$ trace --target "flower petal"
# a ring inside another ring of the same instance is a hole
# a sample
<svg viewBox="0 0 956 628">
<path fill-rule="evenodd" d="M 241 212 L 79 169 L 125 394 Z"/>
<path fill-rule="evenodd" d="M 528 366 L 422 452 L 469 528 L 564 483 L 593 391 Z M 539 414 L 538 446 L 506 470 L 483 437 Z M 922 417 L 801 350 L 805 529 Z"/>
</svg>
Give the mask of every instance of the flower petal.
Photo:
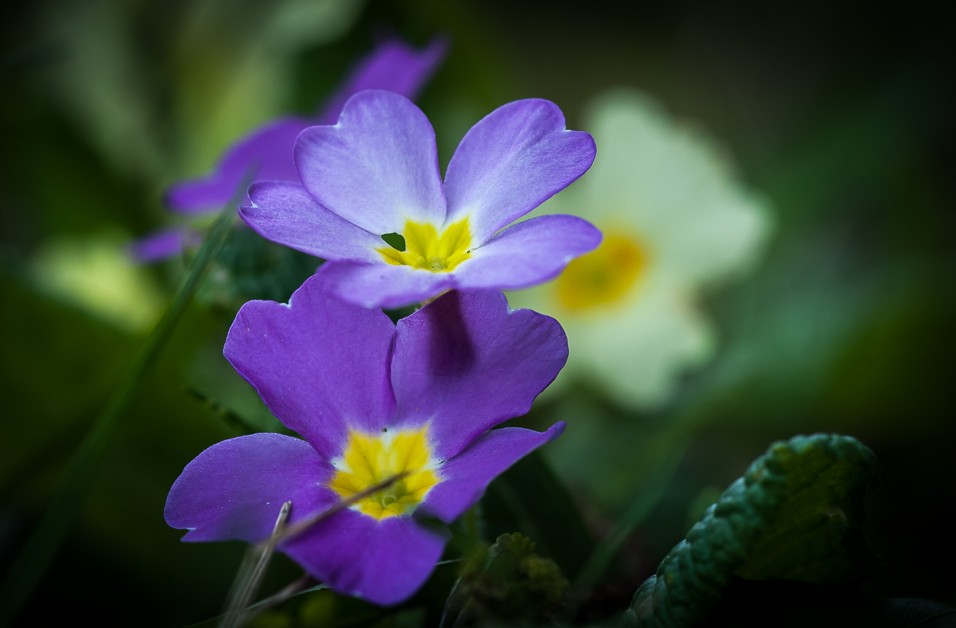
<svg viewBox="0 0 956 628">
<path fill-rule="evenodd" d="M 290 522 L 325 509 L 338 500 L 330 490 L 320 487 L 334 471 L 305 440 L 278 434 L 264 433 L 237 437 L 215 444 L 204 451 L 188 464 L 170 489 L 164 512 L 166 521 L 172 527 L 189 529 L 183 540 L 192 541 L 244 540 L 250 542 L 259 542 L 271 535 L 282 503 L 291 500 L 293 504 Z"/>
<path fill-rule="evenodd" d="M 384 313 L 355 306 L 332 298 L 324 286 L 324 265 L 293 294 L 289 306 L 269 301 L 251 301 L 241 308 L 227 335 L 224 355 L 239 373 L 254 386 L 265 403 L 280 421 L 306 438 L 320 454 L 330 459 L 340 455 L 349 427 L 371 432 L 380 429 L 393 414 L 394 403 L 388 380 L 388 359 L 395 328 Z"/>
<path fill-rule="evenodd" d="M 346 510 L 316 525 L 310 530 L 279 548 L 299 563 L 313 576 L 327 583 L 330 588 L 345 594 L 361 597 L 380 605 L 397 604 L 414 594 L 429 577 L 442 553 L 446 541 L 443 537 L 423 527 L 408 517 L 394 517 L 378 520 L 351 510 Z"/>
<path fill-rule="evenodd" d="M 430 435 L 435 446 L 434 454 L 438 459 L 448 460 L 493 426 L 526 413 L 537 395 L 552 381 L 567 359 L 567 340 L 557 320 L 529 310 L 510 310 L 503 293 L 491 291 L 447 293 L 398 323 L 391 376 L 398 408 L 398 423 L 420 424 L 424 420 L 431 421 Z"/>
<path fill-rule="evenodd" d="M 370 308 L 398 308 L 423 301 L 449 289 L 453 289 L 457 286 L 454 274 L 446 273 L 434 273 L 405 266 L 390 265 L 386 263 L 376 263 L 328 262 L 323 265 L 331 291 L 340 298 L 346 301 Z"/>
<path fill-rule="evenodd" d="M 201 240 L 197 233 L 184 228 L 177 227 L 156 232 L 132 243 L 128 246 L 129 254 L 137 261 L 146 263 L 169 258 L 180 254 L 187 245 L 198 244 Z"/>
<path fill-rule="evenodd" d="M 221 208 L 236 196 L 242 183 L 250 179 L 296 181 L 297 175 L 292 157 L 292 148 L 298 134 L 310 124 L 309 120 L 298 118 L 286 118 L 273 121 L 259 128 L 236 143 L 226 151 L 213 172 L 208 176 L 182 182 L 169 188 L 165 196 L 165 204 L 176 212 L 187 214 L 211 212 Z"/>
<path fill-rule="evenodd" d="M 490 482 L 520 459 L 538 447 L 555 439 L 563 432 L 565 424 L 560 421 L 543 433 L 520 428 L 504 428 L 492 430 L 481 437 L 467 448 L 442 466 L 442 480 L 428 494 L 420 508 L 425 512 L 449 523 L 479 500 Z"/>
<path fill-rule="evenodd" d="M 313 124 L 333 124 L 347 99 L 359 91 L 367 89 L 384 89 L 410 97 L 414 96 L 434 71 L 444 55 L 446 47 L 445 41 L 436 40 L 420 51 L 413 49 L 396 38 L 380 45 L 352 71 L 346 81 L 328 101 L 321 114 L 316 119 L 294 118 L 280 119 L 261 126 L 237 142 L 225 152 L 218 165 L 210 175 L 174 185 L 166 193 L 166 203 L 172 210 L 184 213 L 198 213 L 219 209 L 233 198 L 244 179 L 252 176 L 257 180 L 297 181 L 298 176 L 293 159 L 293 149 L 296 137 L 305 128 Z"/>
<path fill-rule="evenodd" d="M 601 240 L 601 232 L 588 222 L 575 216 L 559 215 L 546 215 L 521 222 L 505 230 L 472 253 L 472 258 L 455 270 L 461 289 L 486 288 L 509 289 L 523 288 L 550 280 L 557 276 L 571 260 L 596 248 Z"/>
<path fill-rule="evenodd" d="M 336 125 L 310 127 L 301 133 L 295 145 L 295 161 L 302 182 L 316 200 L 336 214 L 372 233 L 379 235 L 401 231 L 407 219 L 441 225 L 445 215 L 445 202 L 442 194 L 434 132 L 426 117 L 412 102 L 400 95 L 385 91 L 367 90 L 353 96 L 346 104 Z"/>
<path fill-rule="evenodd" d="M 431 76 L 445 55 L 448 43 L 440 38 L 434 40 L 421 50 L 417 50 L 396 39 L 388 40 L 377 46 L 372 53 L 358 64 L 345 82 L 328 101 L 317 121 L 318 124 L 334 124 L 347 100 L 354 94 L 367 89 L 379 89 L 394 92 L 413 99 L 422 86 Z"/>
<path fill-rule="evenodd" d="M 594 389 L 602 391 L 626 407 L 651 408 L 658 406 L 670 399 L 681 382 L 679 376 L 692 367 L 705 363 L 714 354 L 716 338 L 713 327 L 694 304 L 692 299 L 670 276 L 650 276 L 608 315 L 597 318 L 589 317 L 587 313 L 562 315 L 571 344 L 573 356 L 561 378 L 572 377 L 589 383 Z"/>
<path fill-rule="evenodd" d="M 445 181 L 449 224 L 465 216 L 470 216 L 473 236 L 477 242 L 483 242 L 501 228 L 527 213 L 578 178 L 591 166 L 596 151 L 594 142 L 590 135 L 584 132 L 566 130 L 564 117 L 559 108 L 548 100 L 528 99 L 513 102 L 498 108 L 480 121 L 466 134 L 448 165 Z"/>
<path fill-rule="evenodd" d="M 373 249 L 386 245 L 380 236 L 369 233 L 324 208 L 299 183 L 283 182 L 259 182 L 250 186 L 248 194 L 250 201 L 241 205 L 239 209 L 240 216 L 254 230 L 265 238 L 303 252 L 322 258 L 381 261 L 381 256 Z"/>
<path fill-rule="evenodd" d="M 733 164 L 717 140 L 702 130 L 675 119 L 657 102 L 645 94 L 629 89 L 612 91 L 602 95 L 589 106 L 588 125 L 601 145 L 601 154 L 581 188 L 581 212 L 600 226 L 629 227 L 644 238 L 654 249 L 655 261 L 688 282 L 706 282 L 724 279 L 751 267 L 760 253 L 773 227 L 768 205 L 738 177 Z"/>
</svg>

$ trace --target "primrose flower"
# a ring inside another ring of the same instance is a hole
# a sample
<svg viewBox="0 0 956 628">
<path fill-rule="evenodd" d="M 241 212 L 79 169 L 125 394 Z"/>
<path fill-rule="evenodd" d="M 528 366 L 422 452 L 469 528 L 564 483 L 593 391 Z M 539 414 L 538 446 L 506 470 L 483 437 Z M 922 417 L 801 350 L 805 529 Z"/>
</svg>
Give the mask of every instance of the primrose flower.
<svg viewBox="0 0 956 628">
<path fill-rule="evenodd" d="M 315 523 L 277 547 L 332 589 L 383 605 L 398 603 L 413 594 L 428 577 L 442 553 L 446 537 L 423 519 L 451 522 L 479 499 L 489 482 L 523 456 L 562 433 L 562 422 L 544 432 L 512 427 L 489 429 L 528 411 L 535 396 L 551 382 L 567 359 L 567 341 L 557 321 L 529 310 L 510 310 L 502 292 L 447 293 L 394 325 L 383 312 L 342 302 L 327 292 L 328 273 L 321 268 L 291 298 L 289 305 L 256 300 L 242 306 L 227 336 L 224 355 L 255 388 L 275 416 L 305 439 L 270 433 L 241 436 L 213 445 L 188 464 L 170 490 L 165 511 L 167 524 L 189 530 L 184 541 L 242 540 L 255 543 L 269 538 L 283 503 L 291 502 L 290 527 L 397 474 L 406 474 L 393 485 Z"/>
<path fill-rule="evenodd" d="M 715 349 L 714 331 L 696 303 L 701 290 L 742 272 L 754 263 L 771 229 L 766 204 L 735 179 L 724 156 L 710 139 L 675 123 L 650 99 L 633 91 L 610 92 L 591 106 L 587 125 L 602 148 L 593 170 L 581 183 L 547 204 L 545 212 L 577 211 L 595 223 L 605 235 L 600 248 L 572 263 L 555 282 L 511 296 L 515 303 L 557 316 L 566 329 L 573 353 L 560 384 L 577 378 L 601 389 L 626 406 L 648 408 L 664 402 L 672 393 L 680 372 L 707 359 Z"/>
<path fill-rule="evenodd" d="M 556 277 L 570 260 L 595 248 L 601 235 L 590 223 L 573 216 L 542 216 L 503 229 L 578 178 L 590 167 L 595 155 L 594 141 L 587 133 L 566 130 L 562 112 L 550 101 L 535 99 L 512 102 L 493 111 L 468 131 L 449 163 L 443 183 L 440 175 L 434 132 L 425 115 L 407 98 L 384 91 L 370 90 L 355 94 L 345 105 L 336 125 L 311 127 L 298 135 L 294 156 L 301 182 L 254 182 L 239 212 L 248 225 L 266 238 L 328 261 L 330 287 L 340 298 L 369 307 L 398 307 L 429 299 L 448 289 L 520 289 Z"/>
<path fill-rule="evenodd" d="M 243 182 L 252 178 L 293 181 L 298 179 L 291 155 L 295 140 L 302 130 L 312 125 L 333 123 L 346 100 L 356 92 L 371 88 L 384 89 L 413 97 L 431 75 L 444 55 L 446 44 L 441 40 L 436 40 L 419 52 L 398 40 L 388 40 L 380 45 L 356 66 L 351 74 L 315 117 L 286 117 L 274 120 L 254 130 L 227 149 L 214 171 L 207 176 L 175 184 L 166 191 L 165 204 L 174 212 L 187 215 L 208 214 L 219 210 L 234 197 Z M 144 238 L 132 246 L 132 254 L 141 261 L 159 260 L 179 253 L 185 245 L 198 240 L 197 234 L 185 227 L 179 227 Z"/>
</svg>

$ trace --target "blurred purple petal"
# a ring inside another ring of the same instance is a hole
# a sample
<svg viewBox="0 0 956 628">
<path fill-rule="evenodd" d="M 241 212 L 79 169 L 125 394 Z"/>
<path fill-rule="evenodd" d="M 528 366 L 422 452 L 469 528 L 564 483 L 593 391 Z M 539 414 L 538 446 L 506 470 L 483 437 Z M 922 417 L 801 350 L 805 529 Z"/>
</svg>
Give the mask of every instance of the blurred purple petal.
<svg viewBox="0 0 956 628">
<path fill-rule="evenodd" d="M 130 255 L 139 262 L 146 263 L 169 258 L 181 254 L 186 246 L 198 244 L 200 239 L 197 233 L 184 228 L 173 228 L 156 232 L 132 243 L 128 247 Z"/>
<path fill-rule="evenodd" d="M 279 548 L 294 559 L 315 577 L 326 582 L 331 588 L 344 593 L 361 597 L 380 605 L 391 605 L 405 600 L 418 590 L 432 572 L 443 551 L 445 540 L 442 536 L 423 527 L 409 517 L 393 517 L 377 520 L 351 510 L 346 510 L 318 524 L 313 528 Z"/>
<path fill-rule="evenodd" d="M 460 289 L 478 289 L 485 288 L 514 289 L 523 288 L 550 280 L 557 276 L 571 260 L 596 248 L 601 240 L 601 232 L 588 222 L 578 217 L 565 215 L 547 215 L 530 219 L 508 228 L 488 241 L 473 253 L 474 262 L 461 265 L 456 272 Z"/>
<path fill-rule="evenodd" d="M 165 196 L 165 204 L 174 211 L 185 214 L 204 213 L 218 210 L 235 197 L 243 181 L 250 182 L 253 177 L 257 180 L 273 180 L 296 181 L 297 176 L 292 156 L 292 148 L 299 133 L 312 123 L 308 120 L 300 118 L 287 118 L 270 122 L 239 141 L 228 149 L 213 172 L 208 176 L 179 183 L 170 187 Z"/>
<path fill-rule="evenodd" d="M 434 455 L 444 461 L 456 455 L 491 427 L 528 412 L 534 399 L 556 376 L 567 360 L 568 350 L 566 336 L 556 320 L 529 310 L 510 310 L 503 294 L 495 291 L 453 292 L 444 295 L 399 322 L 392 366 L 392 383 L 398 408 L 398 421 L 427 418 L 431 421 L 430 434 L 435 445 Z"/>
<path fill-rule="evenodd" d="M 248 189 L 249 201 L 240 206 L 239 214 L 251 228 L 267 239 L 277 241 L 297 250 L 325 259 L 329 258 L 371 261 L 381 261 L 381 255 L 375 251 L 375 247 L 386 246 L 380 235 L 371 234 L 324 208 L 297 182 L 257 182 Z"/>
<path fill-rule="evenodd" d="M 352 305 L 330 297 L 323 285 L 324 271 L 321 267 L 317 274 L 307 280 L 292 296 L 288 305 L 267 301 L 251 301 L 241 308 L 227 335 L 224 355 L 238 372 L 252 384 L 274 415 L 288 427 L 302 435 L 329 461 L 340 454 L 349 428 L 373 432 L 379 430 L 393 414 L 394 402 L 388 379 L 388 363 L 395 327 L 385 313 Z"/>
<path fill-rule="evenodd" d="M 445 181 L 449 223 L 470 215 L 473 237 L 479 242 L 485 241 L 501 228 L 530 211 L 581 176 L 592 164 L 596 151 L 594 141 L 588 133 L 566 130 L 564 116 L 558 107 L 547 100 L 529 99 L 512 102 L 500 107 L 485 117 L 469 130 L 458 147 L 448 166 Z"/>
<path fill-rule="evenodd" d="M 520 428 L 503 428 L 490 431 L 442 466 L 442 481 L 430 491 L 421 507 L 423 511 L 446 522 L 451 522 L 479 500 L 490 482 L 520 459 L 538 447 L 555 439 L 564 431 L 565 423 L 559 422 L 543 433 Z"/>
<path fill-rule="evenodd" d="M 445 212 L 434 132 L 425 115 L 409 100 L 392 92 L 371 90 L 361 92 L 347 102 L 336 125 L 310 127 L 298 137 L 295 147 L 295 160 L 302 182 L 318 202 L 345 219 L 372 233 L 380 235 L 401 230 L 406 219 L 441 225 Z M 313 237 L 321 238 L 323 234 L 315 233 Z"/>
<path fill-rule="evenodd" d="M 322 485 L 331 477 L 333 470 L 308 443 L 300 439 L 278 434 L 253 434 L 223 441 L 208 448 L 187 465 L 170 490 L 165 507 L 165 519 L 170 526 L 190 530 L 182 539 L 188 541 L 227 540 L 232 539 L 254 542 L 262 541 L 271 534 L 280 509 L 285 500 L 294 502 L 289 523 L 323 510 L 338 500 L 337 496 Z"/>
<path fill-rule="evenodd" d="M 358 64 L 345 82 L 328 101 L 315 124 L 335 124 L 346 101 L 354 94 L 367 89 L 378 89 L 391 91 L 413 99 L 427 80 L 428 81 L 443 58 L 448 47 L 445 39 L 435 39 L 423 49 L 417 50 L 396 39 L 392 39 L 382 43 L 365 59 Z"/>
<path fill-rule="evenodd" d="M 293 160 L 293 149 L 296 137 L 306 127 L 317 124 L 333 124 L 347 99 L 359 91 L 366 89 L 386 89 L 412 98 L 430 77 L 443 57 L 447 46 L 443 40 L 435 40 L 422 50 L 416 50 L 397 40 L 390 40 L 381 44 L 356 66 L 342 85 L 315 117 L 288 117 L 272 121 L 254 130 L 227 149 L 216 168 L 207 176 L 175 184 L 166 192 L 165 203 L 174 211 L 185 214 L 209 212 L 220 209 L 233 198 L 244 180 L 270 181 L 297 181 L 298 177 Z"/>
</svg>

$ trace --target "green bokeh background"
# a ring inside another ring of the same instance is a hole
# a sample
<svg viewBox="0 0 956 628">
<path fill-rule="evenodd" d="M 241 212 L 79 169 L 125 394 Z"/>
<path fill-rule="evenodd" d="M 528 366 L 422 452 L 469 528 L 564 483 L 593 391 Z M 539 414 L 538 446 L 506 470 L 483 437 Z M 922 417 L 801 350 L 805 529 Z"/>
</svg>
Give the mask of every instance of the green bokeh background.
<svg viewBox="0 0 956 628">
<path fill-rule="evenodd" d="M 451 42 L 447 59 L 418 100 L 436 128 L 442 161 L 447 161 L 465 129 L 493 108 L 515 98 L 542 97 L 558 102 L 574 129 L 589 98 L 608 88 L 631 85 L 655 96 L 673 114 L 709 130 L 734 158 L 741 179 L 770 199 L 777 228 L 761 264 L 749 276 L 704 296 L 719 333 L 720 351 L 707 365 L 688 374 L 675 400 L 659 410 L 637 414 L 611 406 L 586 390 L 534 410 L 530 423 L 568 420 L 560 456 L 548 459 L 599 535 L 651 487 L 660 468 L 673 469 L 657 501 L 631 538 L 594 599 L 594 615 L 613 615 L 709 503 L 776 439 L 818 431 L 851 434 L 870 447 L 880 460 L 880 486 L 867 497 L 866 534 L 886 565 L 870 586 L 879 595 L 929 598 L 956 606 L 956 494 L 956 409 L 953 326 L 956 321 L 956 232 L 952 74 L 943 61 L 951 34 L 933 5 L 720 5 L 702 2 L 621 7 L 615 2 L 284 2 L 211 0 L 176 2 L 54 0 L 12 7 L 0 26 L 0 137 L 0 316 L 2 432 L 0 439 L 0 565 L 7 567 L 42 511 L 75 447 L 129 366 L 149 330 L 125 328 L 62 297 L 37 275 L 37 261 L 52 242 L 105 238 L 116 245 L 173 223 L 160 198 L 171 182 L 206 172 L 229 141 L 276 114 L 311 112 L 378 38 L 394 33 L 419 46 L 440 34 Z M 265 430 L 272 423 L 254 395 L 220 355 L 235 303 L 211 302 L 209 283 L 149 373 L 110 447 L 84 509 L 21 618 L 22 624 L 183 625 L 210 618 L 220 610 L 244 548 L 238 544 L 182 544 L 161 517 L 166 492 L 185 464 L 208 445 L 239 432 L 228 411 Z M 333 617 L 372 622 L 377 610 L 320 593 L 271 617 L 277 622 Z M 412 625 L 447 595 L 455 566 L 445 565 L 399 619 Z M 141 270 L 166 302 L 184 273 L 182 259 Z M 296 576 L 295 566 L 278 558 L 263 588 L 271 591 Z"/>
</svg>

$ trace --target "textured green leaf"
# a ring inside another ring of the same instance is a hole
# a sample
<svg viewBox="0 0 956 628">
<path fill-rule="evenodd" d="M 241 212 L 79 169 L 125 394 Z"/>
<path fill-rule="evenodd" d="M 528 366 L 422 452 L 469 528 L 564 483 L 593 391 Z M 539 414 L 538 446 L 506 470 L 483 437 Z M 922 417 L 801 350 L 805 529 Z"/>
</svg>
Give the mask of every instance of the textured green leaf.
<svg viewBox="0 0 956 628">
<path fill-rule="evenodd" d="M 868 448 L 849 436 L 816 434 L 775 443 L 752 464 L 744 476 L 733 483 L 662 561 L 656 573 L 639 587 L 625 616 L 625 623 L 644 626 L 685 626 L 701 620 L 716 605 L 732 579 L 764 580 L 771 579 L 818 583 L 850 582 L 862 573 L 871 559 L 860 534 L 863 491 L 876 475 L 876 458 Z"/>
</svg>

